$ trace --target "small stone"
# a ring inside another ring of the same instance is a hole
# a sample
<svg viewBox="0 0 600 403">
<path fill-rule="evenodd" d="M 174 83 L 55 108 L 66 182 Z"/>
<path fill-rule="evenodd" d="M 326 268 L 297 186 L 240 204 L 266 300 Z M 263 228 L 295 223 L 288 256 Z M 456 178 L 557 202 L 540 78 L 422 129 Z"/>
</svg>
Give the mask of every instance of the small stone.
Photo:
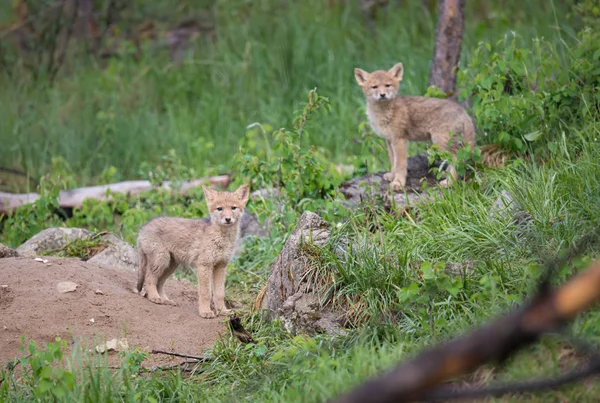
<svg viewBox="0 0 600 403">
<path fill-rule="evenodd" d="M 101 354 L 110 351 L 122 351 L 128 349 L 128 343 L 126 338 L 118 339 L 115 338 L 95 347 L 96 351 Z"/>
<path fill-rule="evenodd" d="M 58 292 L 62 294 L 75 291 L 78 286 L 79 285 L 75 283 L 70 281 L 65 281 L 57 284 L 57 288 Z"/>
<path fill-rule="evenodd" d="M 92 318 L 88 321 L 92 324 L 95 323 L 95 319 L 93 318 Z"/>
<path fill-rule="evenodd" d="M 96 289 L 95 292 L 95 294 L 100 295 L 105 295 L 104 292 L 103 293 L 100 289 Z"/>
</svg>

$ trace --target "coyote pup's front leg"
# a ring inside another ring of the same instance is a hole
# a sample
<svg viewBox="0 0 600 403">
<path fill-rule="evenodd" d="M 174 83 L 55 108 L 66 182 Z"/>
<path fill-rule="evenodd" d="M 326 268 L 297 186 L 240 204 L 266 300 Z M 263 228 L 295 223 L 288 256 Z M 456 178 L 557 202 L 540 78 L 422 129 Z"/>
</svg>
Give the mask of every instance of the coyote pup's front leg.
<svg viewBox="0 0 600 403">
<path fill-rule="evenodd" d="M 400 191 L 404 189 L 406 183 L 407 177 L 407 161 L 406 157 L 407 139 L 400 138 L 396 138 L 391 141 L 392 149 L 394 155 L 394 159 L 392 162 L 394 177 L 392 183 L 392 189 L 395 191 Z"/>
<path fill-rule="evenodd" d="M 213 296 L 213 277 L 212 268 L 197 263 L 196 267 L 196 271 L 198 283 L 198 311 L 200 316 L 204 318 L 214 318 L 216 315 L 212 308 Z"/>
<path fill-rule="evenodd" d="M 217 315 L 225 315 L 229 314 L 232 310 L 227 309 L 225 305 L 225 288 L 226 268 L 226 264 L 222 264 L 215 267 L 213 275 L 214 285 L 214 304 Z"/>
<path fill-rule="evenodd" d="M 383 177 L 384 180 L 392 182 L 393 181 L 395 176 L 394 169 L 395 164 L 394 161 L 394 151 L 390 140 L 386 139 L 386 143 L 388 154 L 389 162 L 390 160 L 391 171 L 384 174 Z"/>
</svg>

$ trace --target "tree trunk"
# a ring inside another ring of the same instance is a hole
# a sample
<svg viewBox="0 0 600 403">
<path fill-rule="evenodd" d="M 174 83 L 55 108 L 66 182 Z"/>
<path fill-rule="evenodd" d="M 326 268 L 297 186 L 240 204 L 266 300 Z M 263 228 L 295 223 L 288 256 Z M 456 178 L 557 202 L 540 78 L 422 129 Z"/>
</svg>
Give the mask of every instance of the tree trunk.
<svg viewBox="0 0 600 403">
<path fill-rule="evenodd" d="M 439 0 L 438 9 L 438 18 L 435 42 L 434 55 L 430 73 L 429 86 L 435 86 L 451 96 L 454 95 L 456 84 L 456 70 L 460 57 L 461 48 L 464 25 L 464 16 L 465 0 Z"/>
</svg>

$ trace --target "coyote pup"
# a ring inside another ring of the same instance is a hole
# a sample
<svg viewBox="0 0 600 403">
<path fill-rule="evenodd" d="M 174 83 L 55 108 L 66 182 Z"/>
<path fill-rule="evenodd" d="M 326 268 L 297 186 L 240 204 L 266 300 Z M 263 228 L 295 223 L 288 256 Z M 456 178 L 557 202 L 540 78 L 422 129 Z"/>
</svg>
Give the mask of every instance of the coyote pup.
<svg viewBox="0 0 600 403">
<path fill-rule="evenodd" d="M 194 266 L 197 271 L 199 315 L 204 318 L 212 318 L 219 314 L 226 314 L 230 311 L 225 308 L 225 282 L 226 268 L 232 256 L 235 242 L 238 238 L 240 219 L 249 197 L 249 185 L 241 185 L 235 192 L 220 192 L 202 186 L 210 214 L 210 218 L 198 219 L 191 219 L 168 217 L 155 218 L 141 228 L 137 241 L 140 263 L 138 274 L 137 289 L 139 294 L 144 287 L 146 296 L 152 303 L 177 305 L 165 295 L 164 286 L 167 279 L 177 268 L 179 264 L 188 264 Z"/>
<path fill-rule="evenodd" d="M 406 161 L 407 141 L 431 141 L 439 146 L 442 151 L 450 151 L 454 154 L 462 146 L 460 136 L 473 149 L 475 142 L 475 132 L 473 122 L 463 107 L 452 101 L 444 99 L 430 98 L 419 96 L 397 96 L 398 89 L 403 76 L 403 63 L 398 63 L 387 71 L 379 70 L 369 73 L 359 68 L 353 69 L 356 80 L 362 89 L 367 101 L 367 115 L 371 126 L 376 133 L 385 139 L 392 168 L 391 172 L 384 174 L 384 179 L 392 182 L 392 187 L 395 192 L 403 189 L 406 183 L 407 169 Z M 454 166 L 449 166 L 448 171 L 454 179 L 458 178 Z M 449 150 L 448 143 L 453 132 L 456 136 Z M 440 183 L 441 186 L 448 186 L 448 178 Z"/>
</svg>

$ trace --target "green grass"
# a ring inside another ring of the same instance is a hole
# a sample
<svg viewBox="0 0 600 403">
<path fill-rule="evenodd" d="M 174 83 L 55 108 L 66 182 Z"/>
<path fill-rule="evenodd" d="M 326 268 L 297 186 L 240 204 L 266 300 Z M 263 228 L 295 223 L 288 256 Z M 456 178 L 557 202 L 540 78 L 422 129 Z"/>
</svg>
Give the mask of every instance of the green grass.
<svg viewBox="0 0 600 403">
<path fill-rule="evenodd" d="M 103 67 L 86 58 L 69 60 L 52 87 L 30 82 L 22 71 L 0 74 L 0 103 L 4 106 L 0 112 L 0 156 L 3 165 L 23 169 L 36 178 L 50 171 L 52 157 L 62 156 L 77 174 L 77 184 L 98 182 L 105 169 L 115 166 L 121 179 L 147 175 L 141 169 L 144 162 L 154 164 L 173 147 L 184 164 L 202 174 L 230 171 L 233 167 L 232 157 L 249 124 L 257 122 L 289 126 L 290 118 L 310 88 L 318 87 L 320 94 L 332 99 L 332 112 L 312 134 L 310 142 L 324 147 L 334 160 L 354 162 L 360 152 L 358 123 L 364 120 L 362 95 L 353 78 L 352 69 L 357 66 L 367 69 L 387 68 L 399 60 L 403 61 L 406 73 L 401 91 L 405 94 L 423 94 L 426 88 L 435 32 L 435 16 L 420 2 L 393 3 L 376 18 L 376 35 L 370 32 L 358 7 L 352 2 L 335 2 L 332 8 L 317 0 L 282 3 L 264 0 L 255 2 L 215 2 L 217 40 L 213 44 L 201 37 L 194 45 L 194 53 L 179 68 L 170 64 L 166 52 L 148 50 L 142 60 L 135 62 L 125 57 L 111 60 Z M 481 41 L 495 41 L 510 32 L 516 32 L 526 47 L 533 36 L 544 36 L 563 48 L 563 40 L 571 38 L 573 30 L 565 18 L 564 2 L 528 2 L 508 1 L 501 5 L 467 6 L 467 21 L 462 56 L 464 63 L 468 62 L 471 50 Z M 147 2 L 137 7 L 138 14 L 160 15 L 163 6 L 170 10 L 169 18 L 176 21 L 179 17 L 198 14 L 184 4 L 156 5 Z"/>
<path fill-rule="evenodd" d="M 348 210 L 334 200 L 282 198 L 284 203 L 252 201 L 250 209 L 272 223 L 267 238 L 252 238 L 228 270 L 227 296 L 242 303 L 243 322 L 259 344 L 244 346 L 227 334 L 209 351 L 214 359 L 199 366 L 193 375 L 173 371 L 146 373 L 138 368 L 145 355 L 135 351 L 123 354 L 120 369 L 110 369 L 101 358 L 74 348 L 73 356 L 61 357 L 58 343 L 20 363 L 25 374 L 6 370 L 1 376 L 0 401 L 211 401 L 322 402 L 426 348 L 458 336 L 510 310 L 533 293 L 544 261 L 575 243 L 600 224 L 600 151 L 597 103 L 588 102 L 597 91 L 599 75 L 593 72 L 599 61 L 588 57 L 600 48 L 597 42 L 584 42 L 591 48 L 582 53 L 575 26 L 565 19 L 564 2 L 509 2 L 499 6 L 467 4 L 467 25 L 462 56 L 467 66 L 479 41 L 490 41 L 501 56 L 514 30 L 522 52 L 532 55 L 528 62 L 517 60 L 507 71 L 491 72 L 483 59 L 475 83 L 483 85 L 486 77 L 496 73 L 500 81 L 526 66 L 523 82 L 533 81 L 535 67 L 544 63 L 534 50 L 537 36 L 548 37 L 553 59 L 544 65 L 546 75 L 559 65 L 571 70 L 556 77 L 557 85 L 536 93 L 528 88 L 511 96 L 493 86 L 499 101 L 475 105 L 480 116 L 498 114 L 501 107 L 513 111 L 511 123 L 519 138 L 532 124 L 527 115 L 532 109 L 547 112 L 559 136 L 539 139 L 535 146 L 552 150 L 513 160 L 502 168 L 478 170 L 474 180 L 431 195 L 434 200 L 401 213 L 387 211 L 376 201 L 367 201 L 359 208 Z M 374 143 L 384 157 L 381 143 L 358 133 L 363 120 L 362 97 L 350 72 L 355 65 L 372 70 L 402 60 L 407 68 L 404 93 L 424 94 L 433 46 L 434 18 L 420 2 L 399 2 L 377 18 L 377 35 L 370 34 L 356 6 L 328 8 L 315 0 L 282 3 L 264 0 L 250 3 L 241 1 L 216 3 L 217 42 L 197 42 L 194 55 L 180 67 L 171 66 L 163 54 L 149 55 L 137 63 L 116 59 L 103 69 L 86 59 L 71 60 L 52 88 L 1 75 L 0 141 L 10 146 L 0 148 L 0 158 L 37 176 L 46 173 L 39 202 L 19 209 L 1 224 L 0 242 L 16 246 L 45 227 L 61 223 L 54 213 L 57 188 L 151 175 L 156 179 L 178 179 L 234 169 L 239 174 L 238 146 L 246 146 L 255 165 L 267 169 L 236 181 L 277 174 L 274 144 L 258 130 L 247 134 L 245 127 L 254 122 L 290 128 L 310 89 L 318 87 L 320 95 L 330 97 L 331 113 L 317 114 L 307 127 L 309 142 L 323 147 L 327 158 L 318 153 L 306 169 L 306 195 L 320 187 L 307 179 L 328 178 L 329 162 L 368 162 L 371 170 L 386 167 L 366 151 Z M 302 211 L 315 210 L 333 224 L 332 238 L 323 249 L 306 246 L 313 261 L 311 277 L 326 301 L 348 311 L 349 333 L 344 337 L 289 335 L 280 323 L 248 310 L 267 279 L 270 267 Z M 161 215 L 196 217 L 207 215 L 201 191 L 195 188 L 188 199 L 158 189 L 134 198 L 116 194 L 111 202 L 88 201 L 62 224 L 118 233 L 131 243 L 146 220 Z M 501 367 L 487 367 L 461 380 L 477 384 L 487 383 L 485 370 L 492 370 L 495 381 L 517 381 L 549 376 L 581 363 L 581 358 L 564 355 L 570 344 L 556 335 L 522 351 Z M 594 402 L 600 392 L 600 382 L 593 380 L 554 391 L 504 397 L 487 401 Z M 489 210 L 503 189 L 509 191 L 531 219 L 521 227 L 506 214 L 490 220 Z M 600 313 L 592 309 L 575 320 L 567 329 L 591 343 L 599 343 Z M 585 250 L 582 257 L 561 267 L 552 280 L 560 284 L 598 256 L 598 242 Z M 156 6 L 144 3 L 145 12 L 173 11 L 171 17 L 197 12 L 184 3 L 164 2 Z M 92 245 L 74 244 L 62 253 L 86 255 Z M 286 162 L 292 189 L 299 184 L 294 163 Z M 58 397 L 44 387 L 50 381 L 64 389 Z M 293 150 L 306 160 L 306 145 L 297 150 L 288 144 L 278 152 Z M 487 128 L 503 128 L 502 116 L 489 120 Z M 446 272 L 450 268 L 469 268 L 461 276 Z M 287 142 L 299 133 L 288 130 L 282 136 Z M 574 78 L 580 70 L 590 75 Z"/>
</svg>

